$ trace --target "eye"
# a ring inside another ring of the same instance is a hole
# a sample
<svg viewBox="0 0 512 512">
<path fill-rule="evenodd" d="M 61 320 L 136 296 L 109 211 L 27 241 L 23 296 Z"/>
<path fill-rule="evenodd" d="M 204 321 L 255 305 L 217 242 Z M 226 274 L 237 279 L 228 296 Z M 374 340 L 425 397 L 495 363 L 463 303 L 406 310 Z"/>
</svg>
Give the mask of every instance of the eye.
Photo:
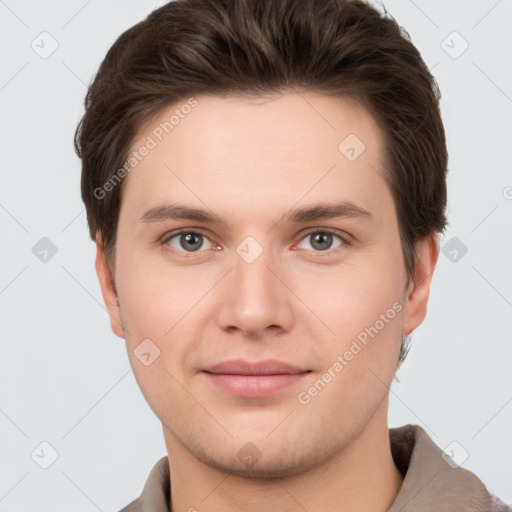
<svg viewBox="0 0 512 512">
<path fill-rule="evenodd" d="M 300 245 L 309 239 L 314 251 L 325 251 L 330 249 L 334 249 L 338 247 L 343 245 L 347 245 L 347 242 L 339 235 L 329 230 L 316 230 L 309 233 L 303 238 L 298 246 L 300 248 L 309 250 L 309 248 Z M 334 239 L 338 239 L 340 241 L 336 244 Z M 336 245 L 333 246 L 333 240 Z"/>
<path fill-rule="evenodd" d="M 210 244 L 207 248 L 211 248 L 215 245 L 204 235 L 193 231 L 182 231 L 171 235 L 162 240 L 162 243 L 169 245 L 179 252 L 196 252 L 203 248 L 204 248 L 205 243 Z"/>
</svg>

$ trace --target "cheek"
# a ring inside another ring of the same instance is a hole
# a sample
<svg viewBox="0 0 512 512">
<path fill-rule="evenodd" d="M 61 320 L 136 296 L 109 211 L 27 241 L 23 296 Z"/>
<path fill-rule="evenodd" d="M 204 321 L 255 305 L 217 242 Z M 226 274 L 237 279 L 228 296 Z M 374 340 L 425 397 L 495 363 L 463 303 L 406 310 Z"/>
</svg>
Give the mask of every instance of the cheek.
<svg viewBox="0 0 512 512">
<path fill-rule="evenodd" d="M 311 307 L 335 334 L 328 337 L 322 344 L 324 367 L 328 368 L 341 358 L 343 378 L 337 379 L 340 394 L 355 387 L 360 399 L 368 395 L 380 395 L 381 390 L 386 389 L 382 382 L 390 383 L 394 373 L 402 340 L 405 271 L 401 258 L 401 252 L 389 250 L 388 255 L 368 254 L 358 259 L 357 264 L 341 266 L 335 271 L 322 274 L 320 271 L 314 280 L 317 286 L 309 289 L 311 298 L 315 289 L 317 301 Z M 340 385 L 347 378 L 347 387 Z M 309 293 L 303 289 L 304 297 Z"/>
<path fill-rule="evenodd" d="M 194 349 L 201 338 L 200 333 L 205 330 L 205 324 L 211 317 L 211 310 L 208 306 L 212 296 L 211 292 L 216 278 L 206 267 L 203 271 L 198 268 L 191 273 L 191 267 L 180 268 L 167 266 L 161 258 L 146 257 L 142 256 L 122 259 L 118 267 L 118 288 L 122 319 L 126 329 L 126 342 L 134 367 L 140 366 L 135 356 L 144 348 L 143 342 L 150 348 L 154 345 L 154 350 L 160 354 L 154 365 L 164 365 L 169 371 L 181 373 L 181 366 L 186 358 L 187 353 Z"/>
<path fill-rule="evenodd" d="M 322 411 L 327 415 L 326 422 L 339 424 L 339 418 L 354 418 L 366 425 L 381 402 L 387 396 L 395 370 L 401 343 L 401 328 L 403 316 L 403 307 L 400 300 L 399 288 L 390 286 L 367 286 L 360 281 L 350 286 L 346 285 L 343 291 L 338 294 L 337 305 L 326 302 L 326 308 L 323 312 L 326 320 L 336 333 L 335 341 L 324 340 L 322 344 L 323 371 L 329 383 L 324 386 L 317 381 L 323 379 L 323 375 L 315 375 L 308 383 L 304 390 L 307 399 L 311 399 L 312 407 L 309 411 Z"/>
<path fill-rule="evenodd" d="M 196 294 L 202 291 L 200 276 L 195 277 L 193 281 L 187 281 L 179 270 L 170 268 L 162 258 L 149 255 L 143 251 L 138 252 L 132 248 L 125 247 L 119 253 L 117 268 L 119 298 L 128 328 L 139 336 L 161 338 L 182 318 L 193 305 Z M 120 250 L 123 247 L 120 241 Z"/>
<path fill-rule="evenodd" d="M 334 338 L 342 343 L 355 337 L 361 332 L 377 323 L 381 328 L 380 315 L 385 315 L 386 326 L 391 323 L 399 324 L 401 320 L 400 312 L 403 308 L 405 271 L 398 264 L 391 262 L 383 262 L 379 265 L 375 265 L 376 258 L 368 257 L 366 263 L 363 258 L 355 264 L 343 264 L 336 268 L 318 267 L 309 269 L 307 281 L 296 273 L 293 287 L 301 299 L 318 317 L 315 324 L 321 327 L 320 319 L 329 327 L 331 340 Z"/>
</svg>

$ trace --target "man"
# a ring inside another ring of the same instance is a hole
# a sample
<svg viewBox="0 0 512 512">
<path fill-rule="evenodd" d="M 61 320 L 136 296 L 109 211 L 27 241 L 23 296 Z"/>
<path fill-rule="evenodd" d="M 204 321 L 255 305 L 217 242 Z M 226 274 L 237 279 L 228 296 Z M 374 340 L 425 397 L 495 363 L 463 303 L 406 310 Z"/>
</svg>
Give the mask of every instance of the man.
<svg viewBox="0 0 512 512">
<path fill-rule="evenodd" d="M 387 424 L 389 386 L 407 351 L 407 337 L 425 318 L 430 285 L 439 252 L 437 236 L 445 227 L 447 154 L 437 86 L 418 52 L 394 21 L 363 2 L 339 0 L 179 0 L 163 6 L 120 36 L 108 53 L 86 97 L 86 112 L 76 133 L 76 149 L 82 161 L 82 189 L 91 235 L 97 246 L 96 268 L 114 333 L 126 340 L 130 363 L 143 394 L 162 424 L 168 454 L 155 465 L 140 496 L 123 511 L 291 511 L 508 510 L 473 474 L 449 460 L 417 424 L 389 430 Z"/>
</svg>

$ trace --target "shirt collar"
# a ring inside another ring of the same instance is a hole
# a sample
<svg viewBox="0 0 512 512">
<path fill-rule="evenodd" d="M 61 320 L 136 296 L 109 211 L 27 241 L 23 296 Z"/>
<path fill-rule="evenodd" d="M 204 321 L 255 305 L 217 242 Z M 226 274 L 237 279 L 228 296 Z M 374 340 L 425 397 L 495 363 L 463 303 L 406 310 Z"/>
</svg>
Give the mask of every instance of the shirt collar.
<svg viewBox="0 0 512 512">
<path fill-rule="evenodd" d="M 391 450 L 395 464 L 404 476 L 403 484 L 391 507 L 388 512 L 448 511 L 461 510 L 468 512 L 490 511 L 491 507 L 491 497 L 483 484 L 475 474 L 461 467 L 438 447 L 423 428 L 417 425 L 406 425 L 401 427 L 389 429 Z"/>
<path fill-rule="evenodd" d="M 493 508 L 499 501 L 492 497 L 475 474 L 456 465 L 432 440 L 422 426 L 410 425 L 389 429 L 391 451 L 395 464 L 404 477 L 402 486 L 391 507 L 388 512 L 418 512 L 463 510 L 467 512 L 480 512 L 494 510 L 512 511 L 509 507 Z M 120 512 L 169 512 L 170 482 L 168 457 L 164 456 L 155 464 L 145 484 L 140 497 Z"/>
</svg>

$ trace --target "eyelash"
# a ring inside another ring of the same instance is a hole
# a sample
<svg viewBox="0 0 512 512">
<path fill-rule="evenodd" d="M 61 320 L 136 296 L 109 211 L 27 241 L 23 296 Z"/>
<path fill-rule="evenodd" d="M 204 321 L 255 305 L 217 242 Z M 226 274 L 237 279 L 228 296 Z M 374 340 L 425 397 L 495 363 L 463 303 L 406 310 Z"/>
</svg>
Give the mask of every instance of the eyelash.
<svg viewBox="0 0 512 512">
<path fill-rule="evenodd" d="M 323 251 L 317 250 L 309 250 L 312 252 L 319 254 L 325 254 L 330 255 L 351 245 L 351 241 L 348 235 L 343 236 L 331 229 L 326 228 L 322 229 L 315 228 L 305 233 L 299 241 L 300 242 L 307 238 L 307 237 L 317 233 L 333 235 L 341 240 L 342 244 L 334 249 L 327 249 Z M 208 237 L 199 230 L 182 229 L 178 231 L 167 234 L 160 240 L 161 245 L 169 247 L 171 251 L 176 252 L 184 257 L 196 257 L 196 255 L 205 251 L 203 250 L 194 251 L 190 252 L 178 250 L 171 248 L 168 244 L 170 240 L 183 234 L 191 234 L 200 235 L 210 241 L 210 243 L 215 244 Z"/>
</svg>

